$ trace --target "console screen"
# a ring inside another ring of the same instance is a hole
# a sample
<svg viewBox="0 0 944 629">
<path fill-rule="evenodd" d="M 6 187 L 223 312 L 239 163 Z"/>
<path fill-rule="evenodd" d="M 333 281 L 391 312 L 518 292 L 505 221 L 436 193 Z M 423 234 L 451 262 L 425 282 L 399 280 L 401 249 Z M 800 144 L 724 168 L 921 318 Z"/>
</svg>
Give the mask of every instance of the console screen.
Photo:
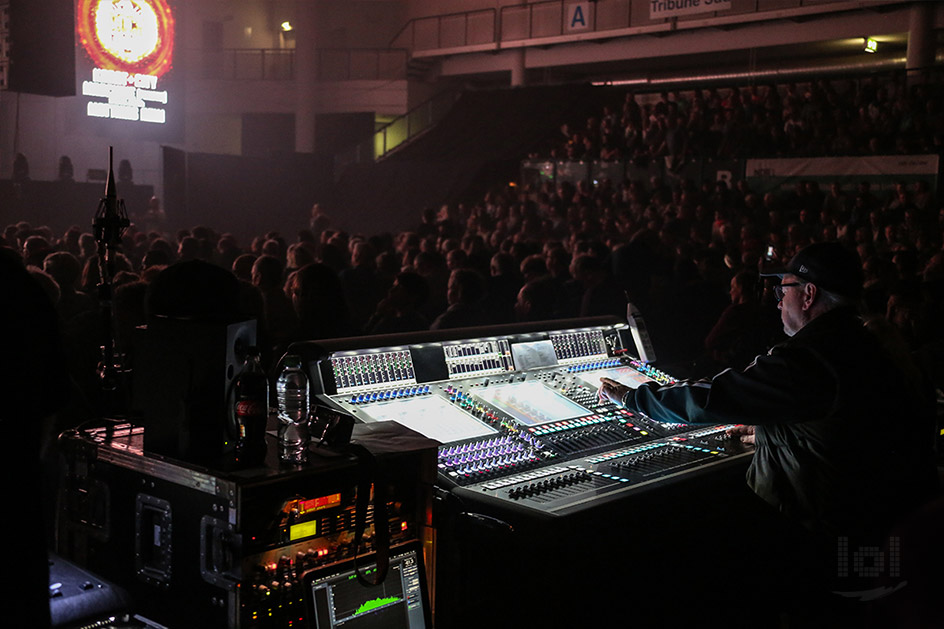
<svg viewBox="0 0 944 629">
<path fill-rule="evenodd" d="M 497 432 L 496 430 L 438 396 L 423 397 L 368 404 L 363 406 L 361 410 L 369 416 L 365 421 L 395 421 L 431 439 L 444 443 L 486 436 Z"/>
<path fill-rule="evenodd" d="M 631 388 L 636 389 L 642 384 L 656 381 L 651 378 L 630 367 L 618 367 L 601 370 L 581 373 L 577 375 L 579 379 L 592 388 L 599 388 L 600 384 L 600 378 L 605 377 L 611 379 Z"/>
<path fill-rule="evenodd" d="M 426 588 L 421 553 L 415 549 L 392 554 L 389 560 L 389 570 L 384 581 L 376 586 L 365 587 L 356 578 L 352 561 L 340 566 L 310 573 L 305 577 L 308 601 L 309 621 L 306 626 L 316 629 L 357 628 L 378 628 L 427 629 L 430 625 Z M 368 567 L 367 573 L 373 572 L 373 568 Z"/>
<path fill-rule="evenodd" d="M 513 417 L 523 425 L 529 426 L 579 417 L 587 414 L 588 410 L 545 386 L 539 382 L 521 382 L 492 387 L 476 391 L 475 396 Z"/>
</svg>

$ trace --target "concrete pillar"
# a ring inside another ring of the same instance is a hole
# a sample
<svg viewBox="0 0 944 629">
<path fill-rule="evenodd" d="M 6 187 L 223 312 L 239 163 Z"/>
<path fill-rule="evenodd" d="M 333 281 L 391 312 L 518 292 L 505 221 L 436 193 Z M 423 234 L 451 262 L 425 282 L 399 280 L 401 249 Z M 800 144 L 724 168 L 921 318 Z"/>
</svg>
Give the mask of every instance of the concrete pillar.
<svg viewBox="0 0 944 629">
<path fill-rule="evenodd" d="M 511 51 L 511 87 L 522 87 L 526 85 L 526 71 L 525 48 L 521 47 Z M 519 4 L 523 6 L 527 5 L 529 0 L 519 0 Z M 495 33 L 499 42 L 501 40 L 500 26 L 499 31 Z M 499 20 L 502 12 L 498 10 Z"/>
<path fill-rule="evenodd" d="M 295 128 L 296 136 L 295 151 L 303 153 L 313 153 L 315 148 L 315 123 L 317 111 L 316 101 L 318 93 L 317 76 L 317 28 L 319 3 L 308 0 L 296 0 L 296 34 L 295 61 L 296 111 Z"/>
<path fill-rule="evenodd" d="M 910 6 L 909 25 L 906 64 L 909 84 L 918 84 L 926 82 L 928 69 L 934 64 L 935 46 L 935 37 L 932 27 L 936 3 L 930 2 L 915 2 Z"/>
<path fill-rule="evenodd" d="M 511 51 L 511 87 L 522 87 L 526 85 L 526 75 L 525 48 L 518 48 Z"/>
</svg>

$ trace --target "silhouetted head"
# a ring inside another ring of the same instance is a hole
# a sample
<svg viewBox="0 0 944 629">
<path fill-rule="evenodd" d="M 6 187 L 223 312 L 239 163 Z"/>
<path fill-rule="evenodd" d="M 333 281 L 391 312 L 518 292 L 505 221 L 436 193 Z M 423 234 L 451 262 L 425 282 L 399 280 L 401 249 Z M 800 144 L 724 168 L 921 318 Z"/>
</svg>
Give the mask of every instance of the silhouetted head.
<svg viewBox="0 0 944 629">
<path fill-rule="evenodd" d="M 239 282 L 232 273 L 212 264 L 199 260 L 192 260 L 177 263 L 168 267 L 158 274 L 149 287 L 146 307 L 149 317 L 160 316 L 184 319 L 219 320 L 234 320 L 239 318 Z"/>
</svg>

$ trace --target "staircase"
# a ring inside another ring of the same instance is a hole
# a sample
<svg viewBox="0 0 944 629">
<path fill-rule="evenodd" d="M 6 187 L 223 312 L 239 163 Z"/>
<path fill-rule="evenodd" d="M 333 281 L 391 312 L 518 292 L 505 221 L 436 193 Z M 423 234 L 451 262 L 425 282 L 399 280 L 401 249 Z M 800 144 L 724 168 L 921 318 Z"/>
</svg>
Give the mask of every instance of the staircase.
<svg viewBox="0 0 944 629">
<path fill-rule="evenodd" d="M 351 224 L 343 226 L 352 231 L 371 233 L 409 229 L 418 224 L 422 208 L 480 199 L 487 186 L 504 176 L 515 180 L 519 161 L 531 151 L 544 148 L 548 138 L 557 133 L 562 122 L 580 120 L 599 112 L 601 90 L 587 85 L 514 88 L 464 93 L 441 122 L 424 134 L 377 163 L 350 165 L 340 176 L 329 204 L 333 214 L 346 217 Z"/>
<path fill-rule="evenodd" d="M 406 71 L 408 80 L 415 80 L 420 81 L 425 80 L 428 73 L 436 63 L 436 58 L 422 57 L 417 58 L 411 56 L 407 63 L 407 69 Z"/>
</svg>

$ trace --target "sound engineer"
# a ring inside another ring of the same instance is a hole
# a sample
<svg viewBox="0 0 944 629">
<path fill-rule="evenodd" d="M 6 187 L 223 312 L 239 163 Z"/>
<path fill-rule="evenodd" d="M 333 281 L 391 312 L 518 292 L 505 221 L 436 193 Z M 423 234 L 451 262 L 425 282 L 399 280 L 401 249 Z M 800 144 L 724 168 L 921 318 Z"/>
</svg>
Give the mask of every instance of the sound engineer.
<svg viewBox="0 0 944 629">
<path fill-rule="evenodd" d="M 664 386 L 649 382 L 634 390 L 609 379 L 602 379 L 599 395 L 659 421 L 699 424 L 737 424 L 729 433 L 757 446 L 746 478 L 750 488 L 762 499 L 809 532 L 826 557 L 835 557 L 837 538 L 883 542 L 895 521 L 928 499 L 938 487 L 933 455 L 934 408 L 930 389 L 901 362 L 902 355 L 890 353 L 859 319 L 855 307 L 863 283 L 859 256 L 836 242 L 811 244 L 795 255 L 784 269 L 767 274 L 781 278 L 775 289 L 787 340 L 757 358 L 743 370 L 726 369 L 708 381 L 686 381 Z"/>
</svg>

